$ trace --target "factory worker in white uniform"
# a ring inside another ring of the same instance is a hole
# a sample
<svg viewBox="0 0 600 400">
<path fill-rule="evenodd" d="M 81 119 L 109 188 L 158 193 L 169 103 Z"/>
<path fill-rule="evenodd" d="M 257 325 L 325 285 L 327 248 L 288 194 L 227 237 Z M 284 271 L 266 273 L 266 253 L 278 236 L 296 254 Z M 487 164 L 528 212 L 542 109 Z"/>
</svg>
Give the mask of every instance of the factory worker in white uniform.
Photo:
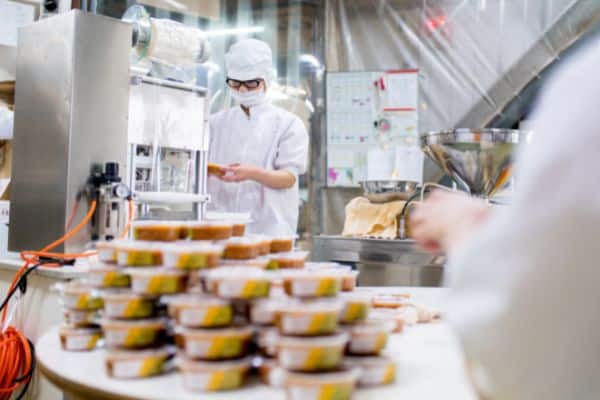
<svg viewBox="0 0 600 400">
<path fill-rule="evenodd" d="M 438 193 L 417 209 L 412 220 L 417 239 L 431 249 L 440 248 L 448 252 L 447 280 L 451 293 L 447 306 L 447 318 L 457 331 L 465 352 L 467 367 L 474 384 L 484 399 L 521 400 L 584 400 L 600 398 L 600 265 L 599 261 L 600 239 L 600 80 L 597 73 L 600 62 L 600 39 L 571 58 L 554 74 L 541 94 L 532 118 L 535 135 L 532 145 L 523 148 L 518 158 L 517 187 L 510 205 L 491 208 L 467 197 Z"/>
<path fill-rule="evenodd" d="M 255 39 L 244 39 L 232 45 L 225 57 L 227 83 L 236 106 L 212 115 L 210 119 L 211 138 L 209 153 L 209 162 L 223 166 L 226 175 L 219 178 L 212 175 L 209 179 L 209 192 L 212 197 L 211 209 L 225 212 L 250 213 L 253 222 L 248 226 L 249 233 L 262 233 L 272 235 L 295 235 L 297 228 L 299 207 L 298 176 L 306 172 L 308 153 L 308 136 L 305 126 L 297 116 L 269 103 L 266 98 L 273 69 L 271 50 L 267 44 Z"/>
</svg>

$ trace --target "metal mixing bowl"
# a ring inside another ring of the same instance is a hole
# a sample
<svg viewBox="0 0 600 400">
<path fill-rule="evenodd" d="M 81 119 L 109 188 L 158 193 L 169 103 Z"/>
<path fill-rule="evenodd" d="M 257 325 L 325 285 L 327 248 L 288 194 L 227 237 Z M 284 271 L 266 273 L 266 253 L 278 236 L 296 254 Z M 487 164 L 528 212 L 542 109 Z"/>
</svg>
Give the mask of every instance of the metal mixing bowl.
<svg viewBox="0 0 600 400">
<path fill-rule="evenodd" d="M 419 183 L 414 181 L 392 180 L 368 180 L 359 182 L 364 192 L 364 196 L 370 201 L 374 203 L 382 203 L 399 200 L 407 200 L 417 189 Z"/>
</svg>

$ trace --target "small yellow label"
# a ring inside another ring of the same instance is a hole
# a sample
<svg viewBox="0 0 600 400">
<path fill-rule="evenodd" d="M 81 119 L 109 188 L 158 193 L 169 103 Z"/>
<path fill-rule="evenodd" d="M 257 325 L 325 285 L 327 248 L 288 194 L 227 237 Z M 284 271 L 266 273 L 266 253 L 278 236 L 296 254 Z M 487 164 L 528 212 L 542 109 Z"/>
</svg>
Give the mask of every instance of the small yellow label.
<svg viewBox="0 0 600 400">
<path fill-rule="evenodd" d="M 126 287 L 130 285 L 130 276 L 116 271 L 110 271 L 105 274 L 103 282 L 103 285 L 109 287 Z"/>
<path fill-rule="evenodd" d="M 347 400 L 351 398 L 353 388 L 352 385 L 344 384 L 327 384 L 322 386 L 319 395 L 318 400 Z"/>
<path fill-rule="evenodd" d="M 389 364 L 386 368 L 383 379 L 383 383 L 385 384 L 389 384 L 393 382 L 394 382 L 396 374 L 396 368 L 395 364 Z"/>
<path fill-rule="evenodd" d="M 340 288 L 340 283 L 338 279 L 330 278 L 325 278 L 320 280 L 316 293 L 317 296 L 334 296 L 339 292 Z"/>
<path fill-rule="evenodd" d="M 204 254 L 192 253 L 190 254 L 183 254 L 179 256 L 177 267 L 184 269 L 199 269 L 207 267 L 207 256 Z"/>
<path fill-rule="evenodd" d="M 336 323 L 337 319 L 335 314 L 327 313 L 318 313 L 313 316 L 310 323 L 308 330 L 309 334 L 316 334 L 332 332 L 338 327 Z"/>
<path fill-rule="evenodd" d="M 237 370 L 232 370 L 230 371 L 216 371 L 212 373 L 206 389 L 210 391 L 224 390 L 236 388 L 242 385 L 242 375 L 241 371 Z"/>
<path fill-rule="evenodd" d="M 94 349 L 96 346 L 98 341 L 100 340 L 101 336 L 100 334 L 98 334 L 90 336 L 87 346 L 88 349 Z"/>
<path fill-rule="evenodd" d="M 149 345 L 155 342 L 156 336 L 156 332 L 154 329 L 142 327 L 133 327 L 128 329 L 126 338 L 124 342 L 125 346 L 130 347 L 140 347 Z"/>
<path fill-rule="evenodd" d="M 379 351 L 386 347 L 386 343 L 387 345 L 388 334 L 384 332 L 378 334 L 375 344 L 375 347 L 376 351 Z"/>
<path fill-rule="evenodd" d="M 143 361 L 137 374 L 141 377 L 146 377 L 159 374 L 162 370 L 163 362 L 164 364 L 165 358 L 163 357 L 149 357 Z"/>
<path fill-rule="evenodd" d="M 228 325 L 231 321 L 233 316 L 232 308 L 228 305 L 218 306 L 209 307 L 206 312 L 204 318 L 203 322 L 204 326 Z"/>
<path fill-rule="evenodd" d="M 136 318 L 147 317 L 151 315 L 153 310 L 153 306 L 151 302 L 146 300 L 138 299 L 133 299 L 128 301 L 123 312 L 125 318 Z"/>
<path fill-rule="evenodd" d="M 308 353 L 306 357 L 304 366 L 306 370 L 320 370 L 325 369 L 332 368 L 338 365 L 340 361 L 341 357 L 341 353 L 339 351 L 322 348 L 312 348 Z"/>
<path fill-rule="evenodd" d="M 147 266 L 154 265 L 155 258 L 152 252 L 146 251 L 129 251 L 127 255 L 127 264 L 133 266 Z"/>
<path fill-rule="evenodd" d="M 177 293 L 180 289 L 180 281 L 179 277 L 175 276 L 155 276 L 150 279 L 148 284 L 147 291 L 153 294 L 166 294 Z"/>
<path fill-rule="evenodd" d="M 247 299 L 257 297 L 266 297 L 269 293 L 270 285 L 268 281 L 261 281 L 249 280 L 245 285 L 243 289 L 241 294 L 241 298 Z"/>
<path fill-rule="evenodd" d="M 240 355 L 242 351 L 242 340 L 238 337 L 217 337 L 212 340 L 208 353 L 208 358 L 212 359 L 223 358 L 229 358 L 236 357 Z"/>
<path fill-rule="evenodd" d="M 344 322 L 349 323 L 365 319 L 367 315 L 367 306 L 362 303 L 353 303 L 349 302 L 346 306 L 345 313 L 342 319 Z"/>
<path fill-rule="evenodd" d="M 81 310 L 95 310 L 103 307 L 103 302 L 102 298 L 92 296 L 86 293 L 87 294 L 82 294 L 78 297 L 75 308 Z"/>
</svg>

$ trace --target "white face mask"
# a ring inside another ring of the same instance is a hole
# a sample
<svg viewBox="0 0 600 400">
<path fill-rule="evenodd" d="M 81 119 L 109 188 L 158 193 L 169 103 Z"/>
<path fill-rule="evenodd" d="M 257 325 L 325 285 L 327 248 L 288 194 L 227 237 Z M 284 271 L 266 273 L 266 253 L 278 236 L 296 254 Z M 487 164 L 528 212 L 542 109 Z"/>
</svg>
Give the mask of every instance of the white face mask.
<svg viewBox="0 0 600 400">
<path fill-rule="evenodd" d="M 231 90 L 231 94 L 233 98 L 237 103 L 242 105 L 246 107 L 250 107 L 258 105 L 264 102 L 266 98 L 265 90 L 261 89 L 256 90 L 252 91 L 243 92 L 233 89 L 229 89 Z"/>
</svg>

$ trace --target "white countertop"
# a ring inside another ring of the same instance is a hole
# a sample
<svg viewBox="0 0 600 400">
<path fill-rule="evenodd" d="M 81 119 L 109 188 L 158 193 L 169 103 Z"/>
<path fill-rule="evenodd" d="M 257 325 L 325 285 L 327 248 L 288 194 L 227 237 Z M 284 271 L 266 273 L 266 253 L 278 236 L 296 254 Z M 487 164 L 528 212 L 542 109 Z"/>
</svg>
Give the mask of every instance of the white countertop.
<svg viewBox="0 0 600 400">
<path fill-rule="evenodd" d="M 59 280 L 66 280 L 81 277 L 84 272 L 82 269 L 72 266 L 66 266 L 58 268 L 53 268 L 41 267 L 31 273 L 46 277 Z M 24 265 L 24 261 L 20 259 L 19 255 L 15 253 L 14 255 L 10 254 L 0 258 L 0 269 L 8 271 L 17 271 Z"/>
<path fill-rule="evenodd" d="M 407 400 L 438 399 L 442 398 L 468 400 L 477 398 L 468 383 L 463 366 L 462 356 L 457 340 L 449 326 L 442 322 L 407 327 L 403 333 L 391 336 L 385 353 L 397 362 L 397 378 L 395 384 L 379 388 L 356 390 L 354 400 L 376 399 L 381 400 Z M 99 399 L 113 396 L 149 400 L 185 400 L 189 399 L 222 400 L 285 400 L 284 390 L 274 389 L 260 384 L 256 378 L 245 388 L 240 390 L 210 394 L 201 394 L 185 391 L 178 373 L 172 373 L 157 377 L 127 381 L 111 379 L 106 375 L 104 361 L 105 351 L 101 349 L 90 352 L 67 352 L 62 350 L 59 342 L 58 327 L 54 327 L 43 335 L 36 343 L 37 358 L 43 370 L 48 370 L 54 376 L 49 378 L 62 387 L 76 388 L 80 394 L 92 391 Z M 433 288 L 380 288 L 386 292 L 394 291 L 411 293 L 417 302 L 434 307 L 441 307 L 447 289 Z"/>
</svg>

